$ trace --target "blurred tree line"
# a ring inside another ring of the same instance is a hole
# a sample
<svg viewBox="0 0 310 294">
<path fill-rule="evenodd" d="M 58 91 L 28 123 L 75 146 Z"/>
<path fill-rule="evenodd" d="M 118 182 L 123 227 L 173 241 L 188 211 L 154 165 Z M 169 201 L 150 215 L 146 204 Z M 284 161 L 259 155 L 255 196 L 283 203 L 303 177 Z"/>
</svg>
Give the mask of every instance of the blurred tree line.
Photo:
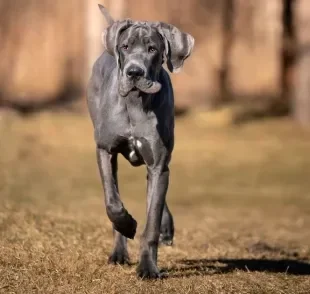
<svg viewBox="0 0 310 294">
<path fill-rule="evenodd" d="M 304 0 L 115 0 L 100 1 L 108 8 L 112 16 L 117 19 L 128 17 L 147 20 L 159 20 L 169 22 L 192 34 L 197 41 L 193 56 L 187 61 L 183 75 L 172 75 L 176 96 L 177 105 L 183 107 L 205 106 L 210 107 L 237 102 L 269 104 L 274 113 L 291 113 L 301 124 L 310 125 L 310 36 L 310 0 Z M 9 106 L 24 111 L 45 107 L 55 103 L 83 97 L 86 84 L 93 63 L 102 50 L 100 35 L 106 24 L 97 7 L 97 1 L 89 0 L 0 0 L 0 57 L 0 106 Z"/>
<path fill-rule="evenodd" d="M 82 80 L 85 74 L 84 69 L 85 55 L 84 46 L 85 42 L 84 25 L 84 15 L 85 5 L 84 0 L 8 0 L 0 0 L 0 57 L 0 96 L 1 104 L 15 107 L 21 110 L 33 107 L 42 107 L 58 100 L 63 100 L 71 98 L 83 90 Z"/>
</svg>

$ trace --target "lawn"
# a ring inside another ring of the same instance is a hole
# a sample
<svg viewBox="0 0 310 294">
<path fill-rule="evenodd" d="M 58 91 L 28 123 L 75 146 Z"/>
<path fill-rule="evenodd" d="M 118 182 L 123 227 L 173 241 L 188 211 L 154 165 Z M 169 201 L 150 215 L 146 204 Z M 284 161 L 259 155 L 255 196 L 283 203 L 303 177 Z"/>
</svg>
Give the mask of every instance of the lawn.
<svg viewBox="0 0 310 294">
<path fill-rule="evenodd" d="M 103 205 L 103 193 L 96 165 L 92 126 L 87 115 L 56 112 L 48 112 L 23 118 L 6 112 L 0 115 L 0 293 L 219 293 L 310 293 L 310 131 L 301 130 L 288 119 L 263 120 L 242 125 L 225 125 L 210 124 L 200 115 L 189 115 L 176 121 L 176 144 L 171 165 L 171 182 L 168 195 L 168 202 L 175 219 L 176 229 L 174 247 L 160 247 L 159 254 L 159 266 L 166 274 L 167 278 L 157 281 L 142 281 L 135 276 L 140 237 L 145 221 L 146 192 L 145 167 L 134 168 L 120 159 L 119 176 L 121 196 L 128 210 L 138 222 L 137 237 L 128 243 L 132 266 L 113 266 L 106 263 L 112 247 L 112 230 Z"/>
</svg>

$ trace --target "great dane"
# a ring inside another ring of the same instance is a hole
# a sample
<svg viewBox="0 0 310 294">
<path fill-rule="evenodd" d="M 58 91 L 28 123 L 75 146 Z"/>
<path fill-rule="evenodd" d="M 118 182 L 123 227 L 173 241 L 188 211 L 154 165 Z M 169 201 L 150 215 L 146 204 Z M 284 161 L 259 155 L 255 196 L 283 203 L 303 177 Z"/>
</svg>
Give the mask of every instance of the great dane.
<svg viewBox="0 0 310 294">
<path fill-rule="evenodd" d="M 173 218 L 166 203 L 166 196 L 169 179 L 169 164 L 174 145 L 174 98 L 172 85 L 168 74 L 163 67 L 165 61 L 170 72 L 178 72 L 182 67 L 185 59 L 189 57 L 194 45 L 194 38 L 190 35 L 181 31 L 172 25 L 160 22 L 143 22 L 127 19 L 120 21 L 113 21 L 104 7 L 99 5 L 101 11 L 108 20 L 109 25 L 101 35 L 105 50 L 95 63 L 87 92 L 87 99 L 90 115 L 93 123 L 98 165 L 104 190 L 106 210 L 114 230 L 114 248 L 109 258 L 110 263 L 124 264 L 129 262 L 127 247 L 127 238 L 133 239 L 136 232 L 137 223 L 124 207 L 119 194 L 117 175 L 117 155 L 121 154 L 134 166 L 147 165 L 147 220 L 140 244 L 140 259 L 137 269 L 137 275 L 142 278 L 159 278 L 160 274 L 157 264 L 158 245 L 160 240 L 165 244 L 172 245 L 174 230 Z"/>
</svg>

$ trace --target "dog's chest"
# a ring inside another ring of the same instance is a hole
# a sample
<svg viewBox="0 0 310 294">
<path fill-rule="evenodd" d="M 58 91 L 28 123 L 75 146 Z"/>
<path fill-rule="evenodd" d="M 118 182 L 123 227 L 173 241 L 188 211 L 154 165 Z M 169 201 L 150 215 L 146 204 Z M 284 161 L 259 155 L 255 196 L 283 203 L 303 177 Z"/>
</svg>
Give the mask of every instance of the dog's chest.
<svg viewBox="0 0 310 294">
<path fill-rule="evenodd" d="M 148 100 L 133 94 L 123 100 L 125 107 L 126 116 L 130 127 L 131 132 L 131 136 L 143 136 L 148 134 L 152 128 L 156 128 L 157 120 L 155 115 L 150 106 L 152 106 L 147 104 Z"/>
<path fill-rule="evenodd" d="M 121 145 L 123 145 L 133 139 L 137 140 L 140 138 L 150 138 L 155 139 L 156 135 L 156 116 L 150 112 L 146 112 L 142 111 L 139 105 L 128 105 L 123 101 L 113 107 L 105 105 L 102 108 L 101 114 L 96 127 L 95 133 L 96 141 L 103 147 L 108 150 L 116 149 Z M 143 144 L 143 140 L 137 144 L 139 145 Z"/>
<path fill-rule="evenodd" d="M 128 108 L 128 118 L 130 126 L 129 149 L 129 161 L 134 165 L 138 163 L 144 162 L 148 166 L 153 166 L 155 158 L 154 151 L 154 144 L 159 141 L 159 137 L 156 126 L 158 125 L 156 117 L 154 113 L 150 112 L 146 113 L 139 110 L 133 107 L 134 108 Z"/>
</svg>

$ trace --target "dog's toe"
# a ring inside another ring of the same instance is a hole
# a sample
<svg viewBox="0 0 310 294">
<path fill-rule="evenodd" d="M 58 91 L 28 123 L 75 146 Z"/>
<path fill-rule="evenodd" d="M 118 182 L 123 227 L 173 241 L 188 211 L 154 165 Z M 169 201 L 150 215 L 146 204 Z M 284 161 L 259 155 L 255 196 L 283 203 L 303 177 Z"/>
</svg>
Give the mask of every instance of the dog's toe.
<svg viewBox="0 0 310 294">
<path fill-rule="evenodd" d="M 162 230 L 161 234 L 160 235 L 160 239 L 159 237 L 160 244 L 167 246 L 172 246 L 173 244 L 173 240 L 174 236 L 173 231 L 169 230 Z"/>
<path fill-rule="evenodd" d="M 130 265 L 130 260 L 127 252 L 123 251 L 115 251 L 109 256 L 108 261 L 109 264 L 114 264 L 114 265 L 118 264 L 123 265 Z"/>
<path fill-rule="evenodd" d="M 159 271 L 156 265 L 148 258 L 141 260 L 137 268 L 136 273 L 137 271 L 137 276 L 143 279 L 159 279 L 163 277 L 163 276 Z"/>
<path fill-rule="evenodd" d="M 160 235 L 160 244 L 167 246 L 172 246 L 173 244 L 173 237 L 169 236 Z"/>
</svg>

